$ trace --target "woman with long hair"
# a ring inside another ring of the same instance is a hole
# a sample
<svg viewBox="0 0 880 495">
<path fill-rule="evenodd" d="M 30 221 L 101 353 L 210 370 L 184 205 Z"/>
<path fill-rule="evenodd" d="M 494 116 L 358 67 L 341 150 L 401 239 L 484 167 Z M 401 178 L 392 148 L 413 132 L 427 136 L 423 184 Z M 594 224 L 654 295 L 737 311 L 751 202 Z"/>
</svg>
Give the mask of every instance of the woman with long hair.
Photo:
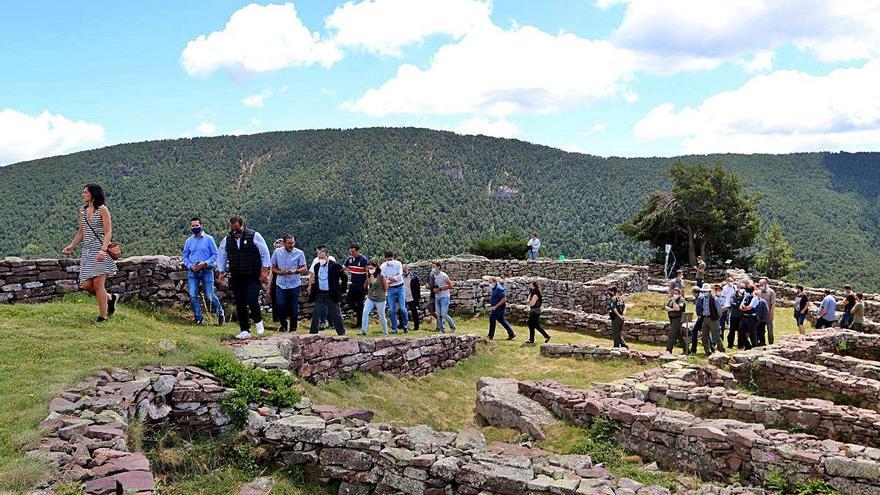
<svg viewBox="0 0 880 495">
<path fill-rule="evenodd" d="M 378 264 L 374 260 L 367 263 L 367 277 L 365 281 L 365 287 L 367 295 L 365 300 L 361 325 L 361 335 L 366 335 L 368 327 L 370 313 L 375 310 L 379 318 L 383 334 L 388 336 L 388 327 L 386 315 L 386 304 L 387 280 L 383 277 Z"/>
<path fill-rule="evenodd" d="M 96 297 L 99 313 L 97 322 L 102 322 L 115 313 L 118 295 L 107 293 L 105 286 L 107 277 L 117 274 L 116 264 L 107 252 L 112 238 L 112 222 L 110 213 L 105 203 L 105 197 L 102 188 L 96 184 L 88 184 L 83 187 L 82 198 L 85 204 L 79 210 L 78 230 L 71 243 L 61 251 L 69 256 L 79 244 L 83 244 L 80 260 L 79 282 L 81 287 Z"/>
<path fill-rule="evenodd" d="M 535 344 L 535 332 L 536 330 L 545 338 L 545 343 L 549 342 L 550 337 L 540 323 L 540 317 L 543 299 L 540 287 L 538 283 L 533 281 L 529 283 L 528 305 L 529 309 L 528 319 L 529 339 L 526 344 Z"/>
</svg>

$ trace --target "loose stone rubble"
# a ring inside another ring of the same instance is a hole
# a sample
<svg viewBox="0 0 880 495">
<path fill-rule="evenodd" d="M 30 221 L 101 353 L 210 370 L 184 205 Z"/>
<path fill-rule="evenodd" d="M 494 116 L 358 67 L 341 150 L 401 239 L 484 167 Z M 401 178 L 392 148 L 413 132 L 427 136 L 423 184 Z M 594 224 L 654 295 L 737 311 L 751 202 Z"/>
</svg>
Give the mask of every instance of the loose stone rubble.
<svg viewBox="0 0 880 495">
<path fill-rule="evenodd" d="M 646 351 L 624 348 L 610 348 L 593 344 L 543 344 L 540 348 L 540 356 L 555 358 L 564 357 L 578 359 L 593 359 L 597 360 L 626 359 L 635 361 L 641 364 L 645 364 L 649 361 L 655 361 L 666 362 L 687 359 L 682 355 L 675 355 L 661 351 Z"/>
<path fill-rule="evenodd" d="M 125 370 L 100 371 L 96 377 L 83 381 L 52 400 L 49 405 L 49 415 L 40 425 L 44 437 L 26 455 L 46 462 L 56 470 L 52 482 L 83 482 L 86 494 L 116 493 L 117 481 L 127 493 L 148 494 L 154 491 L 154 480 L 147 458 L 142 454 L 128 452 L 127 433 L 130 422 L 137 418 L 150 425 L 165 426 L 175 425 L 180 428 L 218 431 L 229 427 L 230 419 L 221 411 L 220 402 L 231 390 L 219 386 L 214 376 L 196 367 L 168 366 L 147 368 L 135 374 Z M 48 490 L 34 493 L 53 493 Z"/>
</svg>

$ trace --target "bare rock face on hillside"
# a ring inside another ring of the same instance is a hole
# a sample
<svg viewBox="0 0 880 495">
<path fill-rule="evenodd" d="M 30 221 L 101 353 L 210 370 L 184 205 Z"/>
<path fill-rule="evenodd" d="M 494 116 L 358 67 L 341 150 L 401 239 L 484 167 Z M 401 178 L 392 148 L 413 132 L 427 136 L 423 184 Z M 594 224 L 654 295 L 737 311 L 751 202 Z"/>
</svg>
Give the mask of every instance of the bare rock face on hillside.
<svg viewBox="0 0 880 495">
<path fill-rule="evenodd" d="M 481 377 L 477 383 L 476 411 L 478 415 L 490 425 L 514 428 L 529 435 L 533 439 L 541 440 L 545 438 L 544 431 L 547 427 L 557 421 L 548 410 L 536 402 L 518 393 L 517 381 L 513 379 L 497 379 L 489 377 Z"/>
</svg>

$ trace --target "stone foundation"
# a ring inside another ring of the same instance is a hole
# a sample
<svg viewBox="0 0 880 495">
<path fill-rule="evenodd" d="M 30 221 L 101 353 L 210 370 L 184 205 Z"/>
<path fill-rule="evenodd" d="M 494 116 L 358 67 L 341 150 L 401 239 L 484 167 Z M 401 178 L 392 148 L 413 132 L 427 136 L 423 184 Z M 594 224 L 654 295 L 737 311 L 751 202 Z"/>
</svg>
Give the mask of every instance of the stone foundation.
<svg viewBox="0 0 880 495">
<path fill-rule="evenodd" d="M 137 373 L 121 370 L 104 372 L 71 388 L 49 403 L 49 416 L 40 424 L 44 438 L 26 455 L 46 462 L 55 469 L 52 482 L 83 482 L 86 494 L 116 493 L 117 483 L 128 493 L 149 494 L 155 489 L 153 476 L 147 458 L 141 454 L 128 452 L 127 435 L 129 423 L 136 418 L 149 425 L 166 426 L 173 424 L 188 430 L 217 430 L 227 428 L 231 420 L 220 410 L 220 402 L 230 391 L 219 385 L 213 375 L 195 367 L 170 366 L 166 367 L 151 367 Z M 54 493 L 50 490 L 36 493 Z"/>
<path fill-rule="evenodd" d="M 454 336 L 448 335 L 414 339 L 383 338 L 371 339 L 357 339 L 335 336 L 306 335 L 301 337 L 297 336 L 282 340 L 280 346 L 281 354 L 289 363 L 289 369 L 298 376 L 312 383 L 328 380 L 349 378 L 356 372 L 369 373 L 385 372 L 398 376 L 421 376 L 450 367 L 475 353 L 480 337 L 469 335 Z"/>
<path fill-rule="evenodd" d="M 550 326 L 588 333 L 593 333 L 611 338 L 611 322 L 607 314 L 590 313 L 560 309 L 548 307 L 543 307 L 541 314 L 541 323 L 546 326 Z M 625 340 L 635 342 L 666 343 L 670 324 L 666 322 L 631 318 L 625 318 L 622 331 Z M 528 318 L 528 309 L 525 305 L 509 305 L 507 315 L 509 320 L 525 324 Z"/>
<path fill-rule="evenodd" d="M 632 360 L 642 364 L 652 361 L 664 362 L 685 359 L 685 356 L 675 355 L 666 352 L 654 351 L 643 351 L 625 348 L 610 348 L 592 344 L 543 344 L 540 348 L 540 355 L 545 357 L 556 358 L 592 359 L 599 360 L 622 359 Z"/>
<path fill-rule="evenodd" d="M 648 276 L 648 267 L 614 262 L 600 262 L 583 259 L 575 259 L 562 261 L 546 260 L 531 261 L 515 260 L 492 260 L 478 256 L 452 258 L 439 260 L 442 264 L 442 269 L 454 280 L 478 279 L 487 276 L 498 276 L 503 278 L 520 277 L 536 277 L 556 280 L 579 281 L 583 282 L 598 279 L 622 269 L 643 272 L 646 280 Z M 431 267 L 429 261 L 410 263 L 411 269 L 416 273 L 421 281 L 426 281 Z"/>
<path fill-rule="evenodd" d="M 795 434 L 741 421 L 699 418 L 687 412 L 667 409 L 636 398 L 626 399 L 607 397 L 596 391 L 578 390 L 553 382 L 519 382 L 520 393 L 545 406 L 556 414 L 586 428 L 599 418 L 612 421 L 618 429 L 614 434 L 615 441 L 629 450 L 656 460 L 665 466 L 684 472 L 695 472 L 705 479 L 725 481 L 735 474 L 755 484 L 761 484 L 770 473 L 776 471 L 788 473 L 789 477 L 804 481 L 814 478 L 824 479 L 832 486 L 847 493 L 876 493 L 880 488 L 880 450 L 828 440 L 820 440 L 807 434 Z"/>
</svg>

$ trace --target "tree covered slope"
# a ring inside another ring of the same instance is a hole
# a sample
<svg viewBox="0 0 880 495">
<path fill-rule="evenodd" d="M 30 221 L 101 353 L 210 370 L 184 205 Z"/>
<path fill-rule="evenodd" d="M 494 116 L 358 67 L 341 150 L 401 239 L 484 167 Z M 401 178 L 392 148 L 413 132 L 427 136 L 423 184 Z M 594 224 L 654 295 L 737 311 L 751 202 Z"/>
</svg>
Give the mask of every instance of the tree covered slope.
<svg viewBox="0 0 880 495">
<path fill-rule="evenodd" d="M 114 237 L 122 243 L 126 254 L 178 253 L 187 234 L 189 216 L 202 215 L 208 233 L 222 235 L 228 215 L 237 214 L 271 240 L 290 230 L 306 250 L 324 242 L 340 255 L 350 241 L 360 242 L 371 257 L 390 247 L 405 258 L 422 258 L 464 252 L 478 237 L 496 232 L 539 230 L 548 254 L 601 259 L 645 260 L 650 254 L 646 246 L 628 241 L 615 226 L 634 212 L 648 192 L 669 187 L 665 170 L 677 160 L 719 163 L 737 172 L 750 189 L 763 194 L 758 206 L 764 226 L 778 219 L 799 257 L 809 262 L 793 278 L 820 285 L 839 285 L 849 281 L 866 290 L 880 291 L 880 153 L 841 154 L 805 153 L 782 155 L 717 155 L 670 158 L 606 158 L 577 154 L 519 141 L 412 128 L 371 128 L 367 129 L 301 131 L 133 143 L 0 167 L 0 183 L 5 193 L 0 200 L 8 222 L 0 241 L 0 255 L 56 256 L 73 235 L 82 185 L 94 181 L 104 186 L 114 220 Z"/>
</svg>

